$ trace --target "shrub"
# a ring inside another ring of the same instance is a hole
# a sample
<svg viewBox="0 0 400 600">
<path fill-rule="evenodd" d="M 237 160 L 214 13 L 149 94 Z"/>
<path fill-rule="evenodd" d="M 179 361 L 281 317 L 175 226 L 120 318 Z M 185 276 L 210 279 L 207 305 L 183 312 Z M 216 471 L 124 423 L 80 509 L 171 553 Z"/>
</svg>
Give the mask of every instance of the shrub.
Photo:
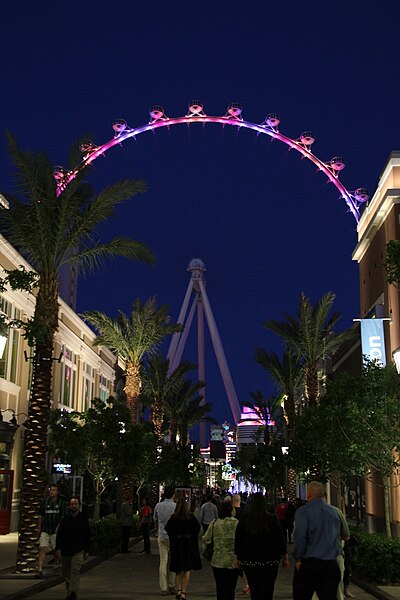
<svg viewBox="0 0 400 600">
<path fill-rule="evenodd" d="M 364 532 L 357 531 L 356 534 L 360 542 L 358 549 L 358 556 L 352 567 L 356 575 L 379 584 L 391 584 L 400 583 L 400 538 L 388 538 L 383 534 L 368 534 Z"/>
<path fill-rule="evenodd" d="M 112 514 L 102 518 L 90 520 L 91 534 L 91 555 L 97 555 L 112 549 L 120 544 L 121 538 L 121 530 L 119 522 L 115 514 Z"/>
</svg>

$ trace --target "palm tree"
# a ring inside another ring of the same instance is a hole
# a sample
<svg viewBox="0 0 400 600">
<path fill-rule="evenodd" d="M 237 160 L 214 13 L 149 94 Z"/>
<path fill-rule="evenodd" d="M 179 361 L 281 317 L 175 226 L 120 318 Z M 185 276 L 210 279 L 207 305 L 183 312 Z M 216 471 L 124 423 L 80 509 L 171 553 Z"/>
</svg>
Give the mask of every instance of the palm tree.
<svg viewBox="0 0 400 600">
<path fill-rule="evenodd" d="M 294 421 L 296 397 L 297 393 L 303 382 L 303 370 L 300 356 L 295 355 L 288 346 L 283 353 L 282 360 L 275 352 L 268 352 L 261 348 L 257 348 L 255 352 L 255 361 L 270 373 L 277 387 L 279 393 L 283 394 L 285 416 L 287 420 L 288 442 L 290 443 L 292 426 Z"/>
<path fill-rule="evenodd" d="M 127 316 L 120 310 L 118 317 L 114 319 L 98 311 L 89 311 L 82 316 L 100 332 L 94 344 L 107 346 L 125 362 L 126 377 L 124 389 L 133 424 L 138 422 L 138 403 L 141 392 L 142 382 L 141 370 L 144 357 L 149 357 L 156 353 L 164 337 L 181 330 L 181 325 L 171 323 L 168 315 L 169 309 L 168 305 L 157 306 L 155 297 L 151 297 L 143 304 L 139 298 L 134 301 L 131 314 Z"/>
<path fill-rule="evenodd" d="M 198 381 L 193 383 L 190 379 L 182 378 L 178 388 L 175 392 L 167 396 L 164 408 L 166 418 L 168 422 L 172 447 L 185 447 L 187 444 L 189 431 L 192 426 L 200 422 L 216 422 L 213 418 L 206 416 L 212 407 L 210 403 L 203 403 L 203 397 L 200 392 L 205 386 L 204 382 Z"/>
<path fill-rule="evenodd" d="M 290 448 L 293 437 L 293 432 L 296 410 L 296 396 L 304 381 L 304 374 L 301 357 L 293 353 L 290 347 L 286 347 L 281 360 L 275 352 L 268 352 L 261 348 L 257 348 L 255 354 L 255 361 L 269 372 L 273 379 L 279 391 L 283 396 L 284 408 L 287 424 L 287 444 Z M 296 497 L 297 481 L 297 475 L 295 470 L 291 467 L 288 468 L 288 491 L 290 500 L 294 501 Z"/>
<path fill-rule="evenodd" d="M 189 398 L 183 405 L 179 413 L 178 425 L 179 439 L 179 447 L 183 449 L 188 447 L 189 439 L 189 432 L 192 427 L 200 423 L 208 423 L 217 424 L 218 422 L 215 418 L 209 415 L 212 409 L 212 403 L 208 402 L 203 402 L 203 395 L 199 395 Z"/>
<path fill-rule="evenodd" d="M 281 402 L 279 397 L 264 398 L 264 397 L 261 391 L 256 392 L 250 392 L 250 395 L 253 401 L 244 401 L 242 405 L 251 409 L 254 414 L 256 415 L 257 419 L 263 423 L 262 427 L 259 428 L 258 433 L 261 438 L 261 431 L 263 435 L 263 442 L 266 446 L 270 446 L 274 440 L 274 435 L 271 435 L 271 427 L 268 422 L 276 416 L 281 409 Z M 240 420 L 245 421 L 246 419 Z"/>
<path fill-rule="evenodd" d="M 309 299 L 302 294 L 300 298 L 298 313 L 296 319 L 285 313 L 285 321 L 277 321 L 273 320 L 265 322 L 263 326 L 279 335 L 300 358 L 304 369 L 304 394 L 308 405 L 314 405 L 318 403 L 320 396 L 320 383 L 323 373 L 322 365 L 324 360 L 328 358 L 346 341 L 353 337 L 354 331 L 348 330 L 335 334 L 332 329 L 340 318 L 339 312 L 329 316 L 335 297 L 332 292 L 328 292 L 313 306 Z"/>
<path fill-rule="evenodd" d="M 58 327 L 58 276 L 63 265 L 73 263 L 79 271 L 94 270 L 108 257 L 121 256 L 146 262 L 152 262 L 152 254 L 143 244 L 117 236 L 107 243 L 94 235 L 97 226 L 113 215 L 118 204 L 145 190 L 144 182 L 126 180 L 111 186 L 96 195 L 91 186 L 84 181 L 85 169 L 81 170 L 76 177 L 62 192 L 58 193 L 52 165 L 46 154 L 22 151 L 10 134 L 8 140 L 12 158 L 17 171 L 18 191 L 24 199 L 8 196 L 10 209 L 0 209 L 0 229 L 7 238 L 24 256 L 36 271 L 35 284 L 37 290 L 34 316 L 25 326 L 25 332 L 29 342 L 35 346 L 31 390 L 28 413 L 30 426 L 26 433 L 22 473 L 22 490 L 16 572 L 32 572 L 35 567 L 38 543 L 37 517 L 45 485 L 47 438 L 52 391 L 52 360 L 54 337 Z M 78 163 L 77 144 L 71 155 L 73 165 Z M 18 269 L 14 274 L 22 277 L 31 275 Z"/>
<path fill-rule="evenodd" d="M 152 421 L 157 444 L 161 443 L 163 437 L 162 432 L 164 419 L 165 407 L 168 398 L 175 394 L 179 388 L 182 379 L 186 374 L 190 370 L 196 366 L 184 360 L 173 372 L 169 373 L 169 368 L 170 364 L 169 359 L 165 359 L 161 354 L 157 354 L 149 358 L 143 378 L 143 382 L 141 394 L 141 398 L 146 405 L 150 407 L 150 420 Z"/>
</svg>

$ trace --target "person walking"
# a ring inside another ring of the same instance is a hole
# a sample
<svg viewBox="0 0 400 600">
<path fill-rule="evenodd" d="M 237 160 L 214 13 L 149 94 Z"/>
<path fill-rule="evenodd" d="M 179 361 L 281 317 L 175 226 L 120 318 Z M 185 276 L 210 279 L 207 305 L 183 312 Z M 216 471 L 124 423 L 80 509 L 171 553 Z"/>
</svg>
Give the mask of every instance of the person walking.
<svg viewBox="0 0 400 600">
<path fill-rule="evenodd" d="M 352 568 L 352 563 L 357 559 L 358 553 L 358 547 L 360 543 L 359 539 L 354 534 L 350 534 L 350 538 L 345 542 L 344 551 L 344 560 L 345 568 L 343 580 L 344 588 L 344 596 L 347 598 L 354 598 L 354 596 L 349 590 L 351 580 Z"/>
<path fill-rule="evenodd" d="M 288 505 L 285 517 L 285 525 L 288 539 L 287 540 L 290 545 L 292 542 L 293 536 L 294 522 L 294 518 L 296 510 L 295 504 L 289 500 Z"/>
<path fill-rule="evenodd" d="M 150 534 L 150 530 L 153 520 L 152 511 L 148 497 L 144 497 L 142 502 L 142 506 L 140 510 L 140 516 L 139 525 L 143 538 L 144 547 L 141 553 L 144 554 L 151 554 Z"/>
<path fill-rule="evenodd" d="M 284 536 L 285 541 L 287 542 L 287 533 L 286 522 L 287 524 L 286 517 L 288 508 L 288 504 L 285 499 L 286 498 L 281 498 L 279 503 L 277 505 L 275 510 L 281 526 Z"/>
<path fill-rule="evenodd" d="M 236 586 L 239 574 L 236 555 L 234 551 L 235 538 L 235 534 L 238 522 L 234 515 L 235 510 L 231 502 L 225 502 L 220 505 L 219 517 L 210 524 L 202 539 L 207 544 L 213 542 L 214 549 L 211 561 L 216 586 L 217 600 L 234 600 Z"/>
<path fill-rule="evenodd" d="M 56 549 L 56 536 L 57 528 L 66 511 L 66 500 L 60 496 L 57 484 L 52 484 L 49 488 L 49 495 L 43 502 L 40 511 L 40 529 L 41 531 L 39 543 L 38 570 L 34 578 L 39 579 L 43 577 L 43 567 L 44 561 L 47 551 Z M 57 557 L 55 557 L 54 564 L 54 569 L 58 569 L 58 564 Z"/>
<path fill-rule="evenodd" d="M 200 523 L 203 527 L 203 531 L 205 534 L 210 523 L 214 520 L 218 518 L 218 510 L 216 506 L 213 502 L 213 498 L 212 494 L 208 494 L 206 498 L 206 502 L 202 506 L 200 510 Z"/>
<path fill-rule="evenodd" d="M 295 537 L 293 555 L 295 561 L 295 569 L 293 581 L 293 600 L 311 600 L 314 592 L 318 595 L 319 600 L 336 600 L 338 587 L 340 580 L 340 571 L 337 561 L 337 557 L 339 553 L 340 521 L 337 511 L 331 506 L 324 502 L 325 490 L 323 483 L 314 481 L 307 485 L 307 504 L 297 510 L 295 514 L 295 528 L 294 533 Z"/>
<path fill-rule="evenodd" d="M 169 570 L 170 547 L 169 537 L 165 530 L 165 526 L 175 510 L 175 503 L 172 498 L 174 491 L 171 486 L 166 486 L 164 490 L 164 500 L 156 504 L 154 511 L 154 521 L 158 536 L 158 540 L 159 558 L 160 562 L 159 567 L 159 583 L 162 595 L 166 596 L 175 591 L 174 584 L 174 574 Z"/>
<path fill-rule="evenodd" d="M 348 525 L 344 514 L 338 507 L 334 506 L 333 507 L 337 512 L 339 517 L 340 523 L 340 533 L 338 541 L 338 545 L 339 551 L 338 555 L 336 559 L 340 570 L 340 579 L 337 592 L 337 600 L 344 600 L 345 596 L 344 593 L 344 584 L 345 562 L 345 557 L 344 548 L 346 540 L 348 540 L 350 536 L 349 526 Z"/>
<path fill-rule="evenodd" d="M 70 513 L 63 517 L 58 527 L 56 541 L 56 551 L 62 562 L 62 572 L 65 582 L 67 596 L 66 600 L 76 600 L 79 589 L 81 568 L 84 561 L 88 558 L 90 547 L 90 526 L 87 517 L 82 514 L 80 510 L 80 499 L 77 497 L 71 497 L 69 503 Z"/>
<path fill-rule="evenodd" d="M 120 526 L 121 524 L 121 553 L 129 553 L 129 541 L 131 533 L 132 525 L 132 513 L 133 515 L 132 500 L 126 500 L 122 502 L 121 507 Z"/>
<path fill-rule="evenodd" d="M 175 511 L 166 524 L 165 529 L 169 537 L 170 543 L 170 570 L 175 573 L 175 581 L 176 599 L 181 600 L 186 600 L 186 595 L 190 577 L 191 570 L 200 570 L 202 567 L 199 551 L 198 536 L 200 529 L 199 523 L 195 516 L 190 512 L 188 503 L 183 495 L 177 500 Z"/>
<path fill-rule="evenodd" d="M 235 514 L 234 515 L 236 519 L 240 521 L 244 517 L 245 511 L 245 506 L 241 502 L 241 498 L 240 494 L 234 494 L 232 498 L 232 504 L 235 510 Z M 239 567 L 239 575 L 242 579 L 242 589 L 243 593 L 249 593 L 249 587 L 246 576 L 242 567 Z"/>
<path fill-rule="evenodd" d="M 234 516 L 239 520 L 241 520 L 246 510 L 246 505 L 242 504 L 242 500 L 240 494 L 234 494 L 232 497 L 232 504 L 235 510 L 235 514 Z"/>
<path fill-rule="evenodd" d="M 247 512 L 243 519 L 239 521 L 236 531 L 235 540 L 235 551 L 238 560 L 246 575 L 250 590 L 251 600 L 272 600 L 275 582 L 278 572 L 279 565 L 282 560 L 282 568 L 288 568 L 289 563 L 284 535 L 277 516 L 267 511 L 266 501 L 262 493 L 256 493 L 251 498 L 248 504 Z"/>
</svg>

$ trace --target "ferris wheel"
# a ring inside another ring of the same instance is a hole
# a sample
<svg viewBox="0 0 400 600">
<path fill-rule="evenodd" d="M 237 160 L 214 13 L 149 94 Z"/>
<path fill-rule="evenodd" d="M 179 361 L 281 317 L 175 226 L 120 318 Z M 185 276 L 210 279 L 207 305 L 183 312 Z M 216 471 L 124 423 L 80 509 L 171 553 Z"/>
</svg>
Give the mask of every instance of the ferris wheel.
<svg viewBox="0 0 400 600">
<path fill-rule="evenodd" d="M 197 99 L 189 102 L 186 116 L 168 118 L 162 105 L 153 105 L 149 112 L 150 120 L 147 124 L 131 128 L 125 120 L 118 117 L 113 123 L 114 137 L 110 140 L 99 146 L 88 140 L 81 144 L 81 149 L 83 156 L 82 161 L 74 170 L 68 170 L 61 166 L 54 167 L 54 176 L 57 182 L 57 189 L 59 195 L 82 169 L 89 165 L 99 157 L 105 154 L 108 150 L 130 138 L 134 139 L 140 134 L 166 127 L 182 124 L 203 123 L 214 123 L 223 126 L 230 126 L 252 130 L 259 134 L 263 134 L 280 141 L 301 154 L 303 158 L 310 160 L 328 179 L 337 189 L 357 223 L 360 216 L 360 206 L 369 200 L 369 192 L 362 186 L 350 192 L 342 183 L 339 177 L 346 165 L 345 159 L 340 156 L 335 156 L 328 161 L 322 161 L 311 150 L 317 138 L 312 131 L 303 131 L 297 139 L 292 138 L 280 132 L 279 127 L 281 120 L 279 115 L 275 113 L 269 113 L 260 125 L 243 119 L 243 110 L 241 105 L 237 103 L 232 103 L 228 105 L 226 112 L 223 116 L 210 116 L 205 113 L 203 103 Z"/>
</svg>

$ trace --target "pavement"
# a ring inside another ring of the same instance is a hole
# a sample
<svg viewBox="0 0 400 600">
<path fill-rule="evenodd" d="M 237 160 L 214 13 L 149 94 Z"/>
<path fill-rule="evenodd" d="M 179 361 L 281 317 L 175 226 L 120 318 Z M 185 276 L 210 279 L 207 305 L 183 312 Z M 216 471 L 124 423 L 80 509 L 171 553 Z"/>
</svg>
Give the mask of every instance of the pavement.
<svg viewBox="0 0 400 600">
<path fill-rule="evenodd" d="M 90 557 L 84 566 L 85 572 L 82 573 L 79 600 L 126 600 L 130 599 L 157 600 L 162 596 L 158 584 L 158 556 L 157 539 L 151 537 L 152 555 L 140 555 L 142 547 L 141 540 L 132 540 L 129 554 L 115 553 L 107 558 L 101 557 Z M 64 585 L 60 577 L 53 576 L 50 570 L 45 571 L 43 580 L 37 581 L 31 576 L 14 576 L 12 572 L 16 554 L 17 534 L 11 534 L 0 537 L 0 600 L 16 600 L 24 598 L 33 598 L 37 600 L 64 600 L 66 595 Z M 214 579 L 210 565 L 205 560 L 201 571 L 192 573 L 188 591 L 188 600 L 212 598 L 216 597 Z M 363 582 L 352 582 L 351 591 L 356 600 L 371 600 L 374 596 L 380 600 L 400 600 L 400 586 L 372 586 Z M 291 585 L 293 565 L 287 570 L 280 569 L 275 588 L 274 600 L 288 600 L 292 598 Z M 250 596 L 242 592 L 241 578 L 239 579 L 236 592 L 235 600 L 244 600 Z M 175 596 L 169 596 L 172 600 Z"/>
</svg>

